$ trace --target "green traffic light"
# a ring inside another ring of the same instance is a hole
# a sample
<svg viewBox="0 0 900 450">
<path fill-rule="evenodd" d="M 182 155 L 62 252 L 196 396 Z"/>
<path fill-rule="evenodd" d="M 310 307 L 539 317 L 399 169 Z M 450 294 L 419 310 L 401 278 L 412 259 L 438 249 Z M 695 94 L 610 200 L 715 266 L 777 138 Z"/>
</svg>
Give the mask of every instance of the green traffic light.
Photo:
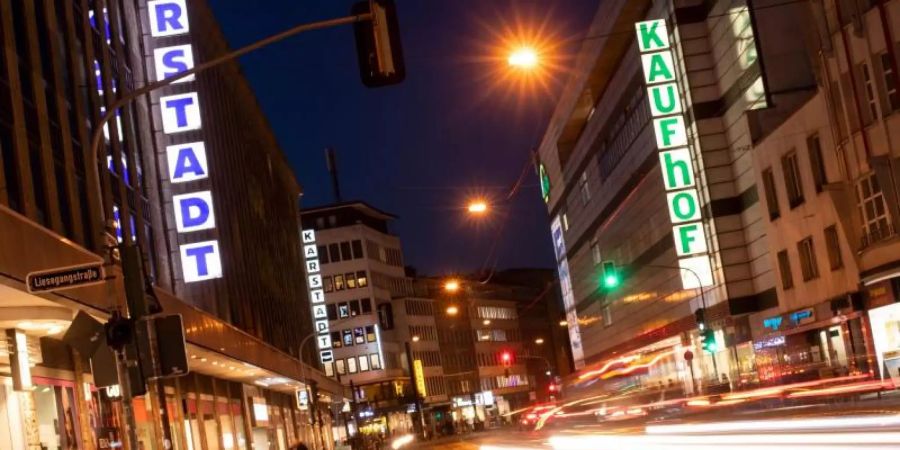
<svg viewBox="0 0 900 450">
<path fill-rule="evenodd" d="M 604 277 L 603 282 L 604 286 L 607 288 L 613 288 L 618 286 L 620 281 L 618 277 L 617 276 L 612 274 L 609 274 Z"/>
</svg>

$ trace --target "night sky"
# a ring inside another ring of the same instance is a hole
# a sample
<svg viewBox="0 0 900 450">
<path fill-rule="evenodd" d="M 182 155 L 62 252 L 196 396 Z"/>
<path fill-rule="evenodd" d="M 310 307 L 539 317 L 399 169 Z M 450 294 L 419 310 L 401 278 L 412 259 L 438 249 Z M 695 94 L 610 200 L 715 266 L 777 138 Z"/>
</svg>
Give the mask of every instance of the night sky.
<svg viewBox="0 0 900 450">
<path fill-rule="evenodd" d="M 548 221 L 535 173 L 530 167 L 520 189 L 510 202 L 502 202 L 491 216 L 472 221 L 462 209 L 469 197 L 480 195 L 500 200 L 507 195 L 541 137 L 572 58 L 596 8 L 597 0 L 510 1 L 506 0 L 397 0 L 407 76 L 401 85 L 370 90 L 360 83 L 352 27 L 347 26 L 305 33 L 240 59 L 242 66 L 277 137 L 304 190 L 303 207 L 317 206 L 334 201 L 322 149 L 332 145 L 337 151 L 344 200 L 362 200 L 399 217 L 391 229 L 402 238 L 406 263 L 429 275 L 469 272 L 486 267 L 554 267 Z M 352 0 L 268 0 L 259 3 L 242 0 L 209 0 L 232 47 L 240 46 L 300 23 L 348 15 Z M 540 76 L 525 77 L 510 71 L 505 62 L 505 42 L 523 35 L 551 53 Z"/>
</svg>

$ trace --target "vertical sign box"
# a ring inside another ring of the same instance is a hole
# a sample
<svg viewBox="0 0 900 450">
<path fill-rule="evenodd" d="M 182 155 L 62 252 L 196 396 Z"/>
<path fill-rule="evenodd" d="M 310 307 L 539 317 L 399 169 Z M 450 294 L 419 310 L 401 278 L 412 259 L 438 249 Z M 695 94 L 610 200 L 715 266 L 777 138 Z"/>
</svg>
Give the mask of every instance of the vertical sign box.
<svg viewBox="0 0 900 450">
<path fill-rule="evenodd" d="M 184 184 L 188 189 L 187 193 L 171 196 L 177 233 L 188 241 L 193 232 L 204 230 L 213 230 L 216 226 L 213 204 L 213 193 L 208 188 L 209 167 L 207 161 L 205 144 L 201 141 L 185 143 L 171 143 L 165 149 L 170 184 Z M 194 54 L 189 40 L 190 30 L 186 0 L 149 0 L 146 5 L 146 12 L 150 30 L 150 39 L 154 64 L 155 82 L 178 75 L 194 68 Z M 164 92 L 159 99 L 162 133 L 174 141 L 183 133 L 202 129 L 201 110 L 201 100 L 197 92 L 191 90 L 196 77 L 190 75 L 173 82 L 182 86 L 189 86 L 188 91 L 169 95 Z M 179 250 L 183 280 L 188 283 L 219 278 L 223 275 L 218 240 L 197 241 L 180 243 Z M 173 45 L 157 47 L 153 45 L 164 38 L 169 42 L 181 38 L 185 41 Z"/>
<path fill-rule="evenodd" d="M 684 109 L 676 68 L 665 20 L 651 20 L 635 23 L 643 71 L 663 178 L 669 215 L 673 228 L 673 236 L 681 270 L 682 286 L 686 289 L 700 288 L 713 285 L 713 279 L 704 224 L 694 168 L 695 164 L 694 152 L 688 136 L 683 113 Z"/>
<path fill-rule="evenodd" d="M 305 262 L 305 271 L 308 284 L 310 301 L 312 309 L 312 318 L 322 365 L 333 361 L 333 355 L 331 338 L 323 287 L 315 235 L 315 229 L 302 230 L 302 243 Z"/>
</svg>

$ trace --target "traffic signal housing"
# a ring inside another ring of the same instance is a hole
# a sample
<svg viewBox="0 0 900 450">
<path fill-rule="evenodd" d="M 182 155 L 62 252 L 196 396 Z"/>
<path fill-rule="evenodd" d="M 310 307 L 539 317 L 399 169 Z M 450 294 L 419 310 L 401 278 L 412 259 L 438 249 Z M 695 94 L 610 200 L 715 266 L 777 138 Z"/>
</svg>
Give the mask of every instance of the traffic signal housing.
<svg viewBox="0 0 900 450">
<path fill-rule="evenodd" d="M 712 354 L 716 353 L 718 349 L 714 330 L 707 328 L 701 331 L 701 346 L 704 352 Z"/>
<path fill-rule="evenodd" d="M 699 308 L 694 312 L 695 316 L 695 320 L 698 328 L 701 332 L 707 328 L 705 314 L 705 308 Z"/>
<path fill-rule="evenodd" d="M 363 20 L 355 23 L 354 28 L 360 73 L 363 84 L 371 88 L 385 86 L 399 83 L 403 81 L 406 74 L 395 4 L 393 0 L 368 0 L 355 3 L 351 11 L 353 15 L 372 14 L 371 20 Z"/>
</svg>

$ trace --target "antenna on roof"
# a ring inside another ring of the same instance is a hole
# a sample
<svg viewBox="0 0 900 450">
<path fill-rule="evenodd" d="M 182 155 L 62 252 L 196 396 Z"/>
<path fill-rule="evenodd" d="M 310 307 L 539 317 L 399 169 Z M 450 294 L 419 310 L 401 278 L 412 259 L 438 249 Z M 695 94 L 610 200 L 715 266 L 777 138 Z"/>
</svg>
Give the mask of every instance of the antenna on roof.
<svg viewBox="0 0 900 450">
<path fill-rule="evenodd" d="M 336 157 L 336 151 L 331 147 L 326 147 L 325 149 L 326 165 L 331 177 L 334 200 L 337 203 L 341 203 L 342 199 L 339 182 Z"/>
</svg>

